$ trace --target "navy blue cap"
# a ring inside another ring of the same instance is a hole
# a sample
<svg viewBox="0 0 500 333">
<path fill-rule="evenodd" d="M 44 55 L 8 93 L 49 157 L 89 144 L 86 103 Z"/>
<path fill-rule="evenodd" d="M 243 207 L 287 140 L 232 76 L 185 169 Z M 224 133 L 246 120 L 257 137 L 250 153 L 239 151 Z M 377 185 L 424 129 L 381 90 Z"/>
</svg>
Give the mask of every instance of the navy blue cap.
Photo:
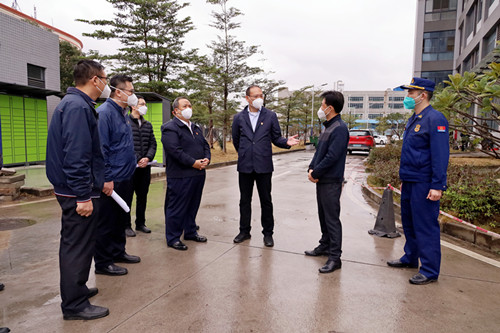
<svg viewBox="0 0 500 333">
<path fill-rule="evenodd" d="M 427 79 L 422 78 L 414 77 L 409 85 L 401 85 L 393 90 L 411 89 L 424 90 L 432 92 L 435 90 L 435 82 Z"/>
</svg>

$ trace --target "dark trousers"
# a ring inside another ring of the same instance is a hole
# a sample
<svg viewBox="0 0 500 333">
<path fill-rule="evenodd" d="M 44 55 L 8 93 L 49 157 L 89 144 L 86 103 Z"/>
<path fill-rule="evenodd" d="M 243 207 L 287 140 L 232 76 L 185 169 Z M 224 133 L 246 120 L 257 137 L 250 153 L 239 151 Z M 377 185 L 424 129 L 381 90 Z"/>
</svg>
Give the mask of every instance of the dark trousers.
<svg viewBox="0 0 500 333">
<path fill-rule="evenodd" d="M 114 259 L 125 255 L 125 247 L 126 241 L 125 230 L 127 223 L 130 219 L 130 213 L 126 213 L 111 197 L 101 193 L 100 202 L 100 208 L 99 219 L 97 227 L 96 252 L 94 258 L 96 268 L 103 268 L 114 263 Z M 132 177 L 131 179 L 119 182 L 114 182 L 114 190 L 130 207 L 132 200 L 133 192 Z"/>
<path fill-rule="evenodd" d="M 401 259 L 402 262 L 417 265 L 420 258 L 421 266 L 419 272 L 428 278 L 433 279 L 437 279 L 440 271 L 441 252 L 440 243 L 440 229 L 438 219 L 440 202 L 426 199 L 430 189 L 430 183 L 421 183 L 403 182 L 401 198 L 401 214 L 403 227 L 406 240 L 404 248 L 405 253 Z"/>
<path fill-rule="evenodd" d="M 136 168 L 135 172 L 133 176 L 133 190 L 136 195 L 136 218 L 135 222 L 136 228 L 141 226 L 145 226 L 145 214 L 147 203 L 147 197 L 149 189 L 151 178 L 151 166 L 148 166 L 144 168 Z M 129 219 L 127 222 L 127 227 L 131 229 L 131 222 Z"/>
<path fill-rule="evenodd" d="M 195 236 L 197 234 L 196 227 L 196 217 L 201 201 L 202 194 L 206 176 L 204 174 L 199 176 L 180 178 L 167 178 L 167 188 L 165 202 L 165 227 L 167 244 L 171 245 L 178 241 L 183 232 L 185 237 Z"/>
<path fill-rule="evenodd" d="M 316 188 L 318 211 L 322 236 L 319 242 L 322 250 L 328 251 L 330 261 L 331 260 L 339 260 L 342 252 L 342 227 L 340 219 L 340 198 L 342 190 L 342 183 L 326 183 L 328 184 L 317 183 Z"/>
<path fill-rule="evenodd" d="M 88 289 L 86 285 L 88 278 L 95 247 L 95 232 L 98 219 L 98 199 L 93 199 L 93 212 L 91 216 L 87 217 L 80 216 L 76 211 L 76 198 L 72 198 L 56 196 L 62 210 L 61 225 L 61 231 L 59 255 L 60 275 L 60 289 L 62 301 L 61 306 L 63 313 L 74 313 L 79 312 L 90 305 L 88 298 Z"/>
<path fill-rule="evenodd" d="M 271 195 L 272 183 L 272 173 L 243 173 L 239 172 L 240 205 L 240 232 L 249 234 L 251 229 L 251 206 L 254 182 L 256 183 L 260 201 L 261 209 L 261 222 L 263 230 L 262 232 L 265 236 L 269 236 L 273 235 L 274 224 L 272 199 Z"/>
</svg>

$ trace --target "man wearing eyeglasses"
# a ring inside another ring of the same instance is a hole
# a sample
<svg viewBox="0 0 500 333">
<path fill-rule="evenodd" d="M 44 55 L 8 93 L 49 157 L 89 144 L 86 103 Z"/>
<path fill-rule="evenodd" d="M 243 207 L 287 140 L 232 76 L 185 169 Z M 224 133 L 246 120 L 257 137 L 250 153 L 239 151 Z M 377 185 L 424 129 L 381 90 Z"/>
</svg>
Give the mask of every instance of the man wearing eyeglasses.
<svg viewBox="0 0 500 333">
<path fill-rule="evenodd" d="M 128 274 L 127 269 L 114 263 L 140 263 L 140 257 L 126 254 L 125 247 L 126 241 L 125 230 L 130 217 L 114 200 L 111 196 L 114 190 L 130 207 L 132 202 L 133 192 L 133 182 L 132 178 L 137 165 L 134 147 L 130 119 L 127 114 L 128 106 L 136 106 L 138 101 L 134 91 L 131 77 L 124 75 L 117 75 L 112 77 L 110 81 L 111 95 L 97 110 L 99 115 L 98 127 L 105 167 L 103 191 L 100 201 L 100 211 L 97 232 L 95 259 L 95 273 L 114 276 Z"/>
<path fill-rule="evenodd" d="M 47 137 L 46 170 L 47 177 L 53 186 L 55 194 L 62 211 L 59 255 L 61 307 L 64 320 L 90 320 L 106 316 L 110 313 L 107 308 L 90 304 L 89 298 L 97 294 L 97 288 L 87 288 L 87 283 L 95 246 L 95 232 L 98 221 L 99 206 L 98 201 L 104 183 L 104 162 L 100 144 L 95 105 L 95 99 L 108 97 L 110 91 L 103 66 L 92 60 L 81 60 L 75 65 L 73 74 L 76 87 L 68 88 L 67 93 L 55 109 L 49 128 Z"/>
<path fill-rule="evenodd" d="M 274 246 L 273 233 L 274 226 L 273 207 L 271 195 L 271 181 L 273 169 L 272 156 L 272 147 L 271 143 L 278 147 L 288 149 L 299 143 L 296 135 L 287 139 L 281 136 L 281 131 L 276 114 L 263 106 L 264 98 L 263 92 L 259 86 L 253 85 L 246 89 L 246 100 L 249 105 L 233 117 L 232 132 L 233 144 L 238 153 L 238 162 L 237 169 L 239 173 L 240 204 L 240 233 L 234 238 L 234 243 L 240 243 L 251 238 L 250 232 L 251 228 L 251 203 L 254 183 L 256 184 L 261 204 L 261 220 L 264 245 L 268 247 Z"/>
</svg>

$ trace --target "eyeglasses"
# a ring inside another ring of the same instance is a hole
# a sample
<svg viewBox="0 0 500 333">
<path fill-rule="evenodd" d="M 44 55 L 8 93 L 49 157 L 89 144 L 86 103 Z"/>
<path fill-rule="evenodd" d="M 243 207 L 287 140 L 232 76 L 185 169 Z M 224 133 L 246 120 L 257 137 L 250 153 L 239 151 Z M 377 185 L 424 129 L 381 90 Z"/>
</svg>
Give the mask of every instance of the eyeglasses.
<svg viewBox="0 0 500 333">
<path fill-rule="evenodd" d="M 99 76 L 97 75 L 98 78 L 103 79 L 107 81 L 108 79 L 108 77 Z"/>
</svg>

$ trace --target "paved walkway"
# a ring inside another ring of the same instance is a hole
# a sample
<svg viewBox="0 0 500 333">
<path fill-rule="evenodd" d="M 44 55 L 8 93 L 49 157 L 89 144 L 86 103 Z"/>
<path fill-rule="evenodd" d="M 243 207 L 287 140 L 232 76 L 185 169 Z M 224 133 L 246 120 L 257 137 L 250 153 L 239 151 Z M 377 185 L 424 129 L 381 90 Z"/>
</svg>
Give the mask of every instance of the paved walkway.
<svg viewBox="0 0 500 333">
<path fill-rule="evenodd" d="M 255 192 L 252 222 L 252 240 L 236 245 L 231 241 L 238 232 L 238 193 L 236 165 L 209 170 L 198 222 L 209 241 L 203 244 L 188 242 L 189 251 L 181 252 L 168 248 L 165 243 L 163 209 L 165 181 L 157 181 L 151 185 L 146 223 L 154 232 L 127 239 L 127 252 L 142 256 L 141 264 L 127 265 L 130 274 L 121 277 L 95 276 L 92 270 L 88 286 L 98 286 L 100 292 L 91 302 L 110 308 L 110 316 L 93 321 L 63 321 L 60 309 L 58 258 L 60 208 L 54 199 L 16 205 L 0 204 L 1 216 L 33 219 L 37 223 L 25 228 L 0 232 L 0 279 L 7 287 L 0 294 L 0 326 L 8 326 L 15 332 L 320 332 L 497 332 L 500 324 L 500 263 L 495 258 L 489 263 L 482 258 L 444 241 L 442 271 L 438 283 L 422 286 L 409 285 L 408 280 L 416 271 L 409 269 L 398 270 L 386 266 L 385 261 L 400 256 L 405 238 L 387 239 L 370 236 L 367 231 L 373 227 L 377 210 L 365 202 L 355 181 L 363 179 L 362 155 L 349 156 L 347 167 L 348 180 L 342 197 L 343 247 L 343 268 L 331 274 L 319 274 L 318 269 L 327 259 L 306 257 L 302 251 L 315 247 L 320 236 L 314 185 L 307 181 L 306 171 L 312 151 L 274 156 L 273 198 L 275 209 L 275 248 L 264 248 L 262 239 L 258 198 Z"/>
</svg>

